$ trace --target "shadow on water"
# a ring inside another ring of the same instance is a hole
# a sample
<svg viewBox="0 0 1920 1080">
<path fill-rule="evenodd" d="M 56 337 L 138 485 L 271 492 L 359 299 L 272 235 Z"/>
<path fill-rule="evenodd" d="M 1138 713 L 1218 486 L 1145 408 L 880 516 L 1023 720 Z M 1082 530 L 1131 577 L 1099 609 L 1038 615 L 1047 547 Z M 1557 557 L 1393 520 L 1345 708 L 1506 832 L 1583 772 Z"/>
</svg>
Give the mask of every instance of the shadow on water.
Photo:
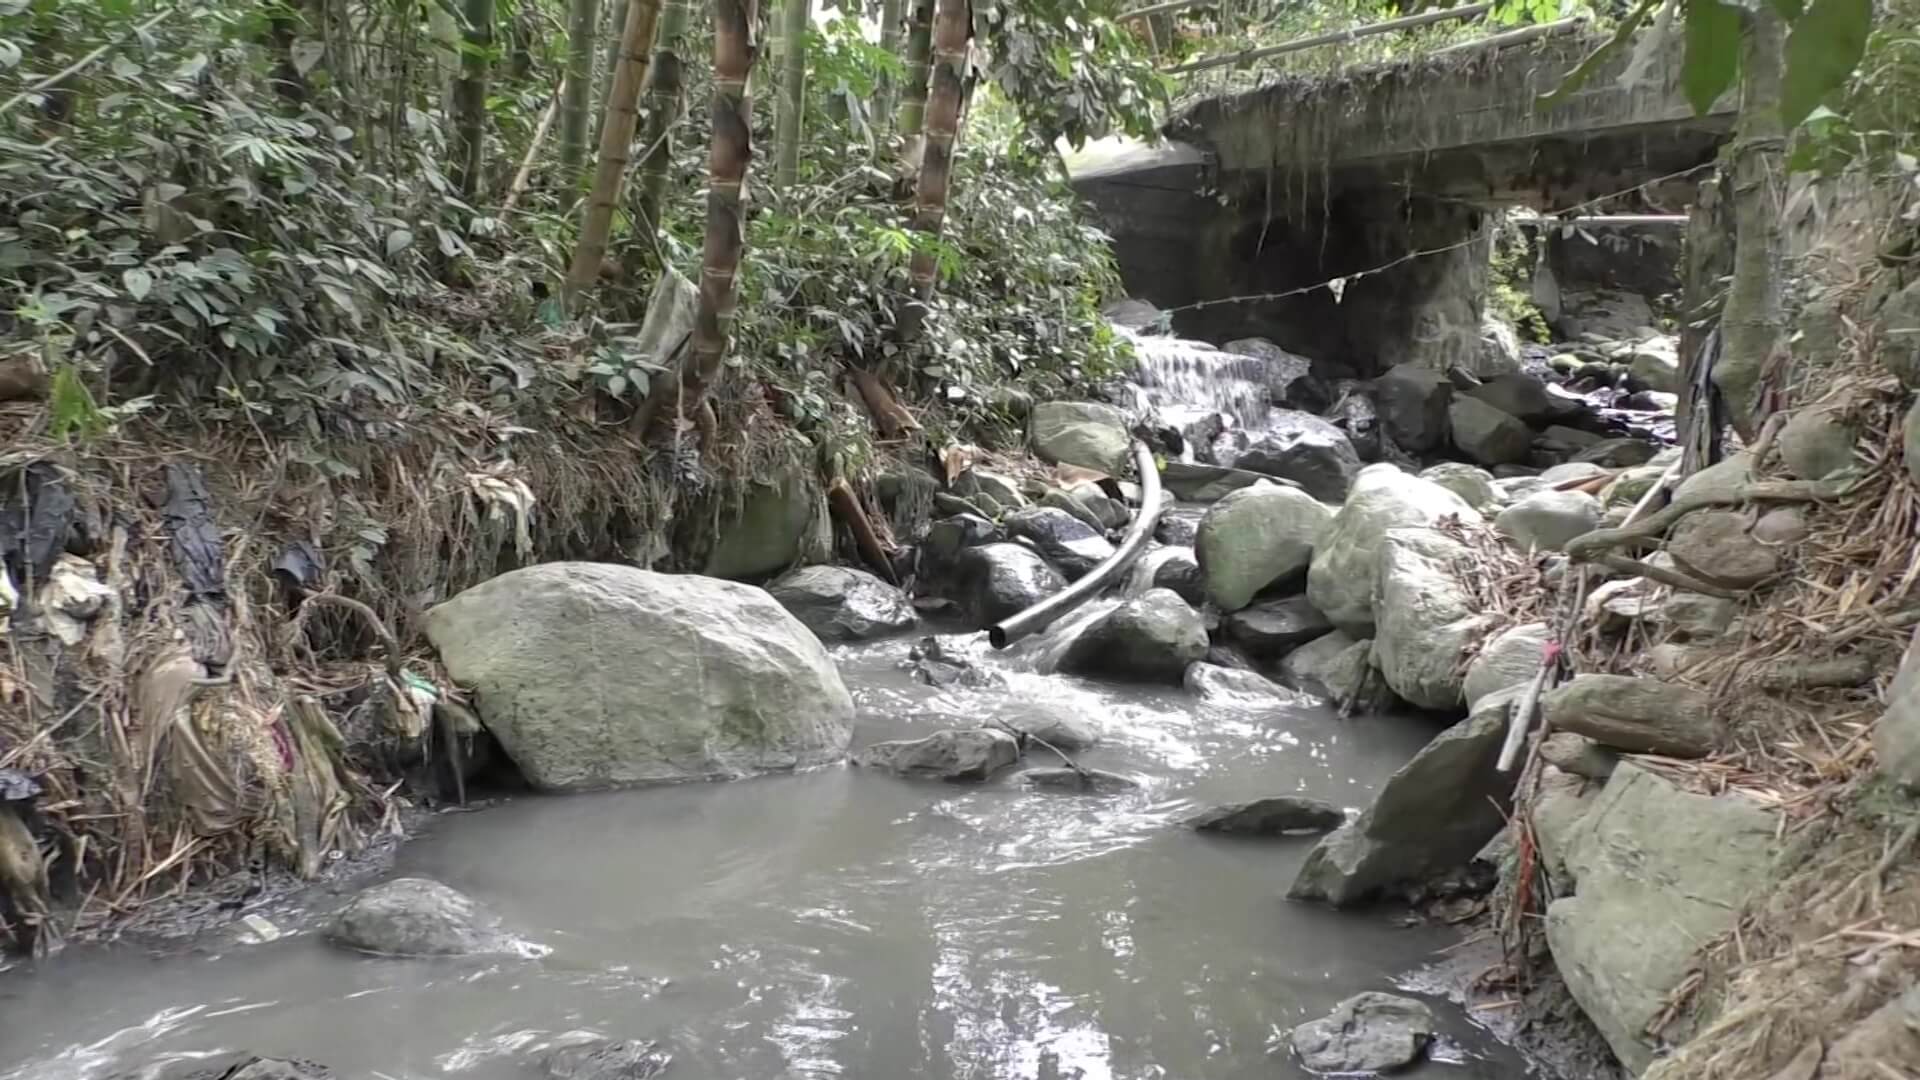
<svg viewBox="0 0 1920 1080">
<path fill-rule="evenodd" d="M 435 877 L 479 898 L 552 953 L 539 960 L 391 961 L 340 954 L 305 932 L 267 944 L 211 946 L 162 957 L 127 948 L 77 949 L 37 972 L 0 975 L 0 1079 L 93 1080 L 184 1056 L 234 1048 L 323 1061 L 343 1077 L 502 1080 L 539 1076 L 539 1051 L 570 1031 L 662 1040 L 677 1056 L 668 1076 L 695 1079 L 1269 1078 L 1306 1075 L 1285 1055 L 1280 1033 L 1361 989 L 1382 989 L 1455 939 L 1448 931 L 1395 926 L 1388 914 L 1340 915 L 1281 899 L 1308 841 L 1238 842 L 1191 834 L 1177 820 L 1200 804 L 1295 792 L 1354 808 L 1434 732 L 1427 719 L 1378 716 L 1341 721 L 1322 708 L 1239 713 L 1198 706 L 1179 689 L 1098 684 L 1032 672 L 1018 655 L 990 662 L 994 685 L 938 688 L 916 684 L 902 666 L 909 642 L 893 641 L 836 652 L 861 713 L 857 742 L 924 734 L 961 717 L 1017 719 L 1022 709 L 1062 709 L 1098 729 L 1103 741 L 1080 760 L 1139 780 L 1139 789 L 1101 797 L 1034 791 L 1004 779 L 977 788 L 908 782 L 847 767 L 744 782 L 513 801 L 479 813 L 443 816 L 402 851 L 397 872 Z M 1520 1062 L 1442 1006 L 1453 1052 L 1420 1075 L 1492 1078 L 1524 1075 Z"/>
</svg>

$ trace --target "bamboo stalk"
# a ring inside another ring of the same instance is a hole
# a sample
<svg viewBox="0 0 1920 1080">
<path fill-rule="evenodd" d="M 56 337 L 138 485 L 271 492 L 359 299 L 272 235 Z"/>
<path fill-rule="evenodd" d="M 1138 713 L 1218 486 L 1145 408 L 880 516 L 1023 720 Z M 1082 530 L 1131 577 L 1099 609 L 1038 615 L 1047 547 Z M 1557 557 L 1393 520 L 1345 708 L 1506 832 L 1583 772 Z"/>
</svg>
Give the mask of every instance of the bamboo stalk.
<svg viewBox="0 0 1920 1080">
<path fill-rule="evenodd" d="M 660 8 L 659 0 L 630 0 L 626 25 L 621 36 L 621 50 L 601 132 L 593 186 L 583 214 L 583 222 L 565 288 L 568 305 L 595 284 L 600 273 L 637 122 L 637 100 L 648 69 L 648 54 Z"/>
<path fill-rule="evenodd" d="M 578 173 L 586 148 L 588 121 L 590 117 L 594 59 L 594 34 L 600 19 L 600 0 L 571 0 L 563 114 L 559 145 L 559 165 L 570 198 L 579 181 Z"/>
<path fill-rule="evenodd" d="M 936 240 L 943 230 L 950 191 L 953 151 L 964 103 L 971 89 L 967 68 L 971 31 L 968 0 L 938 0 L 933 35 L 934 64 L 930 82 L 923 147 L 915 193 L 915 206 L 910 228 L 925 237 Z M 902 342 L 916 341 L 937 276 L 937 254 L 930 243 L 918 244 L 910 262 L 910 284 L 914 300 L 902 310 L 897 329 Z"/>
<path fill-rule="evenodd" d="M 520 197 L 528 186 L 535 161 L 554 120 L 562 100 L 570 84 L 564 77 L 539 121 L 522 161 L 510 184 L 508 193 L 502 208 L 502 218 L 512 213 Z"/>
</svg>

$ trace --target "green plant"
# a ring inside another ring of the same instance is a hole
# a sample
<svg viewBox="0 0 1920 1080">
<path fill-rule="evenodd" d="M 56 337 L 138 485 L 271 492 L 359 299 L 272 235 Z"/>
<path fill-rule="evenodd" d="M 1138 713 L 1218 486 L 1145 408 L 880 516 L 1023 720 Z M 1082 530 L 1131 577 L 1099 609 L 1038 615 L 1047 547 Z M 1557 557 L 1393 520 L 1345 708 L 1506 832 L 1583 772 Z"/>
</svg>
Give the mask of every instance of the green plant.
<svg viewBox="0 0 1920 1080">
<path fill-rule="evenodd" d="M 1532 299 L 1530 267 L 1537 254 L 1532 248 L 1530 239 L 1524 230 L 1507 225 L 1496 235 L 1489 267 L 1489 305 L 1493 313 L 1514 327 L 1524 339 L 1543 344 L 1552 341 L 1551 332 L 1543 314 Z"/>
</svg>

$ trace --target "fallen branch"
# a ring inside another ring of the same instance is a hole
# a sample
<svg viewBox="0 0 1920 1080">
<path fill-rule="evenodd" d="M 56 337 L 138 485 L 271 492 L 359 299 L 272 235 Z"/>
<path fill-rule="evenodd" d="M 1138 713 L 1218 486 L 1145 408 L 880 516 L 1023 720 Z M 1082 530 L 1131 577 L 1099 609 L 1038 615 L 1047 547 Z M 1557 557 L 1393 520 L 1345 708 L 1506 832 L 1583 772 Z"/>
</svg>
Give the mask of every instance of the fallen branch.
<svg viewBox="0 0 1920 1080">
<path fill-rule="evenodd" d="M 1665 508 L 1636 523 L 1592 531 L 1573 540 L 1566 546 L 1566 553 L 1573 562 L 1598 561 L 1601 553 L 1631 544 L 1656 543 L 1679 519 L 1696 510 L 1715 507 L 1737 506 L 1749 502 L 1809 502 L 1832 501 L 1844 497 L 1860 479 L 1855 476 L 1844 476 L 1817 481 L 1757 481 L 1746 484 L 1730 493 L 1695 495 Z"/>
<path fill-rule="evenodd" d="M 883 378 L 869 369 L 849 365 L 850 375 L 882 438 L 888 440 L 898 439 L 908 432 L 920 430 L 919 425 L 910 412 L 900 404 L 892 389 Z"/>
<path fill-rule="evenodd" d="M 537 126 L 521 163 L 511 182 L 500 215 L 504 218 L 513 212 L 518 200 L 527 188 L 535 161 L 556 115 L 558 106 L 565 92 L 567 83 L 563 76 L 556 88 Z"/>
<path fill-rule="evenodd" d="M 1090 786 L 1094 783 L 1092 774 L 1056 746 L 1034 734 L 1014 727 L 999 719 L 990 719 L 989 724 L 1010 734 L 1019 742 L 1031 741 L 1040 745 L 1057 756 L 1065 766 L 1075 772 L 1083 784 Z"/>
<path fill-rule="evenodd" d="M 368 625 L 386 649 L 386 668 L 388 675 L 397 681 L 401 675 L 402 665 L 401 649 L 395 636 L 371 607 L 360 601 L 334 593 L 315 593 L 302 590 L 300 594 L 304 601 L 291 629 L 296 634 L 303 625 L 306 612 L 315 604 L 337 606 L 359 615 Z"/>
<path fill-rule="evenodd" d="M 852 488 L 842 479 L 835 479 L 829 486 L 827 495 L 830 509 L 851 532 L 863 558 L 888 582 L 897 586 L 898 582 L 893 570 L 891 557 Z"/>
<path fill-rule="evenodd" d="M 1647 578 L 1673 588 L 1731 600 L 1740 600 L 1741 593 L 1692 576 L 1677 570 L 1669 569 L 1623 555 L 1605 554 L 1594 559 L 1598 564 L 1626 575 Z"/>
</svg>

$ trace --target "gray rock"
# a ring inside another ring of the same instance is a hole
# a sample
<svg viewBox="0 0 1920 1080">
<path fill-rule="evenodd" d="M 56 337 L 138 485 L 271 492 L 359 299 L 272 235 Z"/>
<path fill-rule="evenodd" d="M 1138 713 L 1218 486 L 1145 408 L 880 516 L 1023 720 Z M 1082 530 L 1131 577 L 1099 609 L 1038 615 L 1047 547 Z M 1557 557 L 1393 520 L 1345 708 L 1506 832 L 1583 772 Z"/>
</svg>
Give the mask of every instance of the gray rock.
<svg viewBox="0 0 1920 1080">
<path fill-rule="evenodd" d="M 1558 894 L 1569 894 L 1577 887 L 1577 880 L 1567 861 L 1576 834 L 1586 814 L 1599 799 L 1600 785 L 1580 776 L 1568 773 L 1550 763 L 1542 769 L 1538 787 L 1529 805 L 1530 817 L 1541 861 L 1551 878 Z"/>
<path fill-rule="evenodd" d="M 1670 337 L 1660 337 L 1636 345 L 1629 355 L 1629 375 L 1637 383 L 1659 393 L 1676 394 L 1681 392 L 1681 370 L 1675 341 Z"/>
<path fill-rule="evenodd" d="M 1903 456 L 1906 468 L 1910 476 L 1916 483 L 1920 483 L 1920 399 L 1917 399 L 1905 414 L 1901 429 Z"/>
<path fill-rule="evenodd" d="M 1259 602 L 1233 613 L 1224 620 L 1224 629 L 1229 638 L 1243 647 L 1252 657 L 1277 658 L 1291 650 L 1331 631 L 1332 625 L 1303 595 Z"/>
<path fill-rule="evenodd" d="M 1298 796 L 1274 796 L 1213 807 L 1186 819 L 1185 824 L 1196 830 L 1266 836 L 1277 836 L 1293 833 L 1328 831 L 1344 823 L 1345 815 L 1340 809 L 1322 800 Z"/>
<path fill-rule="evenodd" d="M 1664 465 L 1651 464 L 1621 471 L 1601 492 L 1600 501 L 1605 507 L 1632 506 L 1665 476 L 1666 469 Z"/>
<path fill-rule="evenodd" d="M 673 1058 L 653 1041 L 631 1040 L 596 1040 L 588 1043 L 557 1048 L 547 1055 L 545 1066 L 549 1080 L 648 1080 L 665 1072 Z"/>
<path fill-rule="evenodd" d="M 918 622 L 913 607 L 902 591 L 864 571 L 845 567 L 819 565 L 792 571 L 766 586 L 771 596 L 825 642 L 846 642 L 867 640 L 913 629 Z"/>
<path fill-rule="evenodd" d="M 1098 533 L 1109 527 L 1087 502 L 1057 488 L 1049 488 L 1039 501 L 1040 506 L 1061 511 L 1069 514 Z"/>
<path fill-rule="evenodd" d="M 1364 672 L 1353 669 L 1370 665 L 1371 641 L 1358 641 L 1337 629 L 1289 651 L 1280 664 L 1280 676 L 1293 688 L 1314 694 L 1338 699 L 1355 691 Z M 1357 665 L 1351 661 L 1358 655 Z"/>
<path fill-rule="evenodd" d="M 1025 769 L 1013 778 L 1023 786 L 1037 790 L 1073 794 L 1111 795 L 1137 790 L 1141 785 L 1131 777 L 1096 769 L 1075 769 L 1063 766 Z"/>
<path fill-rule="evenodd" d="M 1192 548 L 1197 541 L 1198 527 L 1204 515 L 1204 507 L 1197 507 L 1185 504 L 1173 504 L 1164 508 L 1156 524 L 1154 536 L 1160 543 L 1176 547 Z"/>
<path fill-rule="evenodd" d="M 1005 538 L 998 525 L 974 513 L 962 513 L 933 521 L 919 547 L 921 572 L 930 577 L 940 577 L 953 569 L 961 550 L 994 542 Z"/>
<path fill-rule="evenodd" d="M 1571 451 L 1576 451 L 1603 441 L 1603 437 L 1583 430 L 1562 425 L 1554 424 L 1543 428 L 1540 438 Z"/>
<path fill-rule="evenodd" d="M 1805 540 L 1811 531 L 1803 509 L 1793 506 L 1781 506 L 1768 511 L 1760 516 L 1751 530 L 1751 535 L 1761 543 L 1773 547 L 1795 544 Z"/>
<path fill-rule="evenodd" d="M 1542 661 L 1543 650 L 1551 635 L 1546 623 L 1537 622 L 1508 627 L 1487 639 L 1468 667 L 1464 685 L 1464 695 L 1469 708 L 1488 695 L 1511 686 L 1530 683 L 1536 676 Z"/>
<path fill-rule="evenodd" d="M 1731 455 L 1719 462 L 1701 469 L 1682 481 L 1674 491 L 1672 505 L 1677 507 L 1705 505 L 1736 497 L 1739 491 L 1752 481 L 1752 461 L 1750 452 L 1743 451 Z"/>
<path fill-rule="evenodd" d="M 1583 492 L 1542 490 L 1522 498 L 1500 512 L 1495 519 L 1495 528 L 1526 551 L 1562 551 L 1571 540 L 1602 526 L 1603 508 L 1600 500 Z"/>
<path fill-rule="evenodd" d="M 1904 787 L 1920 790 L 1920 629 L 1916 629 L 1908 644 L 1887 695 L 1888 705 L 1873 732 L 1873 742 L 1880 773 Z"/>
<path fill-rule="evenodd" d="M 1655 617 L 1670 628 L 1680 639 L 1687 641 L 1701 641 L 1714 639 L 1726 633 L 1730 629 L 1739 609 L 1737 601 L 1690 592 L 1675 590 L 1661 601 Z"/>
<path fill-rule="evenodd" d="M 1207 503 L 1214 502 L 1230 493 L 1262 482 L 1271 483 L 1273 479 L 1261 473 L 1215 465 L 1187 462 L 1167 461 L 1162 468 L 1161 479 L 1163 488 L 1181 501 Z"/>
<path fill-rule="evenodd" d="M 1116 476 L 1123 472 L 1128 461 L 1131 438 L 1124 412 L 1110 405 L 1082 402 L 1044 402 L 1034 406 L 1030 422 L 1032 446 L 1037 456 L 1048 463 L 1076 465 Z"/>
<path fill-rule="evenodd" d="M 666 575 L 623 565 L 557 562 L 514 570 L 461 593 L 427 612 L 427 632 L 455 682 L 475 691 L 480 717 L 528 782 L 545 791 L 575 791 L 651 782 L 726 777 L 828 764 L 843 758 L 853 714 L 852 700 L 818 639 L 762 589 L 691 575 Z"/>
<path fill-rule="evenodd" d="M 1881 362 L 1909 389 L 1920 388 L 1920 281 L 1914 281 L 1884 302 L 1877 315 L 1881 326 L 1878 351 Z"/>
<path fill-rule="evenodd" d="M 1855 467 L 1854 451 L 1859 432 L 1843 405 L 1830 404 L 1797 409 L 1780 430 L 1777 442 L 1782 460 L 1794 476 L 1811 480 L 1822 479 Z"/>
<path fill-rule="evenodd" d="M 1353 380 L 1345 380 L 1340 384 L 1337 399 L 1324 416 L 1346 435 L 1364 462 L 1379 462 L 1390 453 L 1404 454 L 1386 438 L 1369 384 Z"/>
<path fill-rule="evenodd" d="M 1632 753 L 1647 753 L 1686 758 L 1703 757 L 1715 748 L 1723 733 L 1712 715 L 1708 695 L 1688 687 L 1652 679 L 1605 674 L 1580 674 L 1542 696 L 1542 710 L 1552 729 L 1584 735 L 1605 745 Z"/>
<path fill-rule="evenodd" d="M 1465 392 L 1464 396 L 1487 404 L 1505 414 L 1530 424 L 1539 424 L 1566 411 L 1565 407 L 1559 405 L 1540 381 L 1532 376 L 1517 373 L 1499 376 Z"/>
<path fill-rule="evenodd" d="M 832 538 L 824 494 L 811 476 L 795 471 L 772 483 L 750 484 L 736 513 L 725 515 L 717 526 L 716 539 L 702 569 L 709 576 L 733 579 L 759 579 L 800 563 L 824 562 L 832 553 Z"/>
<path fill-rule="evenodd" d="M 333 1080 L 336 1074 L 325 1067 L 311 1062 L 260 1057 L 249 1053 L 233 1053 L 197 1057 L 155 1067 L 151 1066 L 131 1072 L 113 1074 L 108 1080 Z"/>
<path fill-rule="evenodd" d="M 1714 582 L 1737 588 L 1759 585 L 1781 570 L 1780 553 L 1749 534 L 1746 516 L 1735 510 L 1700 510 L 1687 515 L 1670 531 L 1665 552 L 1683 569 Z"/>
<path fill-rule="evenodd" d="M 1300 1025 L 1292 1031 L 1292 1045 L 1305 1067 L 1316 1072 L 1345 1074 L 1386 1072 L 1402 1068 L 1420 1059 L 1432 1038 L 1435 1024 L 1431 1011 L 1424 1003 L 1409 998 L 1368 991 L 1339 1003 L 1329 1016 Z"/>
<path fill-rule="evenodd" d="M 1203 518 L 1194 546 L 1208 597 L 1225 612 L 1246 606 L 1257 592 L 1307 567 L 1313 558 L 1316 545 L 1335 514 L 1302 490 L 1274 485 L 1261 485 L 1232 493 L 1214 504 Z"/>
<path fill-rule="evenodd" d="M 1528 458 L 1533 438 L 1531 430 L 1518 419 L 1477 398 L 1461 396 L 1454 399 L 1449 407 L 1448 413 L 1453 442 L 1456 448 L 1475 461 L 1488 466 L 1521 462 Z"/>
<path fill-rule="evenodd" d="M 1485 470 L 1465 463 L 1443 462 L 1421 471 L 1418 476 L 1451 491 L 1476 510 L 1485 513 L 1497 507 L 1502 499 L 1494 486 L 1494 478 Z"/>
<path fill-rule="evenodd" d="M 1616 438 L 1603 440 L 1576 452 L 1573 461 L 1596 464 L 1609 468 L 1628 468 L 1647 464 L 1659 451 L 1660 447 L 1653 443 L 1633 438 Z"/>
<path fill-rule="evenodd" d="M 1429 453 L 1446 445 L 1448 440 L 1448 405 L 1454 394 L 1452 385 L 1444 373 L 1403 362 L 1373 381 L 1373 391 L 1380 422 L 1388 437 L 1400 447 L 1413 454 Z"/>
<path fill-rule="evenodd" d="M 955 782 L 978 782 L 1016 763 L 1020 755 L 1019 744 L 1015 737 L 1000 729 L 967 729 L 963 730 L 942 730 L 921 739 L 887 741 L 872 744 L 853 755 L 854 764 L 907 777 Z"/>
<path fill-rule="evenodd" d="M 1373 803 L 1356 819 L 1322 838 L 1307 857 L 1288 894 L 1293 899 L 1324 900 L 1338 907 L 1362 903 L 1390 890 L 1454 870 L 1471 860 L 1505 824 L 1503 813 L 1511 793 L 1512 779 L 1495 768 L 1511 708 L 1523 690 L 1515 688 L 1485 697 L 1469 716 L 1435 737 L 1383 785 Z"/>
<path fill-rule="evenodd" d="M 1263 338 L 1248 338 L 1228 342 L 1220 348 L 1224 351 L 1258 359 L 1262 362 L 1265 383 L 1271 401 L 1274 405 L 1313 410 L 1324 408 L 1330 401 L 1325 383 L 1313 374 L 1313 362 L 1308 358 L 1294 354 Z"/>
<path fill-rule="evenodd" d="M 1496 376 L 1518 372 L 1522 364 L 1522 351 L 1518 335 L 1513 325 L 1492 311 L 1483 312 L 1480 339 L 1480 348 L 1473 367 L 1473 374 L 1482 377 Z"/>
<path fill-rule="evenodd" d="M 1027 500 L 1018 483 L 1009 477 L 979 468 L 969 468 L 961 473 L 954 482 L 954 490 L 967 499 L 989 498 L 998 508 L 1013 509 L 1026 505 Z"/>
<path fill-rule="evenodd" d="M 1061 671 L 1127 680 L 1180 683 L 1188 665 L 1205 657 L 1209 642 L 1207 631 L 1198 613 L 1170 589 L 1156 589 L 1124 602 L 1091 624 L 1069 644 L 1058 663 Z"/>
<path fill-rule="evenodd" d="M 1024 546 L 1010 543 L 996 543 L 965 549 L 958 560 L 956 575 L 961 581 L 963 605 L 978 624 L 987 625 L 1008 617 L 1065 588 L 1066 580 L 1036 552 Z"/>
<path fill-rule="evenodd" d="M 519 952 L 517 941 L 501 930 L 498 918 L 465 895 L 438 882 L 422 878 L 401 878 L 364 889 L 332 918 L 325 935 L 332 944 L 367 953 L 401 957 L 451 956 Z"/>
<path fill-rule="evenodd" d="M 1776 850 L 1777 815 L 1737 793 L 1711 797 L 1687 793 L 1631 762 L 1623 762 L 1573 830 L 1565 862 L 1579 884 L 1576 895 L 1552 902 L 1546 914 L 1547 941 L 1556 964 L 1575 1000 L 1593 1021 L 1626 1068 L 1636 1075 L 1648 1066 L 1655 1048 L 1643 1033 L 1693 966 L 1697 949 L 1731 929 L 1745 903 L 1770 881 Z"/>
<path fill-rule="evenodd" d="M 1635 340 L 1641 327 L 1652 325 L 1656 321 L 1647 299 L 1637 293 L 1618 289 L 1602 288 L 1577 290 L 1569 288 L 1561 292 L 1561 313 L 1557 328 L 1566 339 L 1588 338 L 1609 341 Z"/>
<path fill-rule="evenodd" d="M 1343 500 L 1361 466 L 1360 456 L 1342 430 L 1308 413 L 1274 409 L 1269 415 L 1268 425 L 1232 461 L 1233 467 L 1291 481 L 1315 498 L 1332 504 Z"/>
<path fill-rule="evenodd" d="M 1095 528 L 1064 511 L 1048 507 L 1034 506 L 1015 511 L 1004 518 L 1003 523 L 1010 536 L 1027 540 L 1070 581 L 1083 577 L 1114 554 L 1115 549 Z"/>
<path fill-rule="evenodd" d="M 1568 774 L 1588 779 L 1604 780 L 1610 777 L 1620 761 L 1619 754 L 1584 736 L 1568 732 L 1555 732 L 1540 744 L 1540 755 L 1546 762 Z"/>
<path fill-rule="evenodd" d="M 1097 484 L 1081 483 L 1066 494 L 1090 511 L 1101 527 L 1107 529 L 1122 529 L 1130 523 L 1133 512 L 1124 501 L 1107 495 Z"/>
<path fill-rule="evenodd" d="M 1458 568 L 1472 564 L 1471 551 L 1465 544 L 1435 530 L 1422 528 L 1390 529 L 1380 548 L 1375 610 L 1376 626 L 1372 661 L 1390 688 L 1406 701 L 1424 708 L 1450 710 L 1465 706 L 1464 677 L 1460 668 L 1465 649 L 1483 633 L 1493 615 L 1479 614 Z"/>
<path fill-rule="evenodd" d="M 1450 516 L 1469 524 L 1479 524 L 1483 518 L 1455 493 L 1387 464 L 1375 464 L 1361 471 L 1347 500 L 1326 529 L 1315 548 L 1308 576 L 1308 598 L 1336 626 L 1356 636 L 1370 635 L 1374 621 L 1373 600 L 1379 549 L 1388 529 L 1405 526 L 1429 527 Z"/>
<path fill-rule="evenodd" d="M 1550 468 L 1539 474 L 1538 480 L 1549 486 L 1555 486 L 1572 481 L 1592 479 L 1609 474 L 1609 470 L 1602 466 L 1588 462 L 1574 461 Z"/>
<path fill-rule="evenodd" d="M 1101 313 L 1108 321 L 1118 326 L 1137 330 L 1149 328 L 1162 319 L 1164 313 L 1151 302 L 1132 298 L 1122 298 L 1105 307 Z"/>
<path fill-rule="evenodd" d="M 1313 706 L 1319 703 L 1312 695 L 1284 687 L 1253 670 L 1226 666 L 1205 662 L 1197 662 L 1188 666 L 1183 677 L 1183 686 L 1207 705 L 1226 708 L 1265 710 L 1285 706 Z"/>
<path fill-rule="evenodd" d="M 1170 589 L 1190 604 L 1197 607 L 1206 601 L 1204 579 L 1192 549 L 1183 547 L 1162 547 L 1145 552 L 1130 570 L 1126 588 L 1126 595 L 1136 596 L 1155 588 Z"/>
<path fill-rule="evenodd" d="M 1063 751 L 1076 752 L 1091 748 L 1099 742 L 1098 732 L 1090 725 L 1077 718 L 1063 714 L 1045 701 L 1026 701 L 1012 699 L 992 710 L 997 719 L 1023 734 Z"/>
</svg>

